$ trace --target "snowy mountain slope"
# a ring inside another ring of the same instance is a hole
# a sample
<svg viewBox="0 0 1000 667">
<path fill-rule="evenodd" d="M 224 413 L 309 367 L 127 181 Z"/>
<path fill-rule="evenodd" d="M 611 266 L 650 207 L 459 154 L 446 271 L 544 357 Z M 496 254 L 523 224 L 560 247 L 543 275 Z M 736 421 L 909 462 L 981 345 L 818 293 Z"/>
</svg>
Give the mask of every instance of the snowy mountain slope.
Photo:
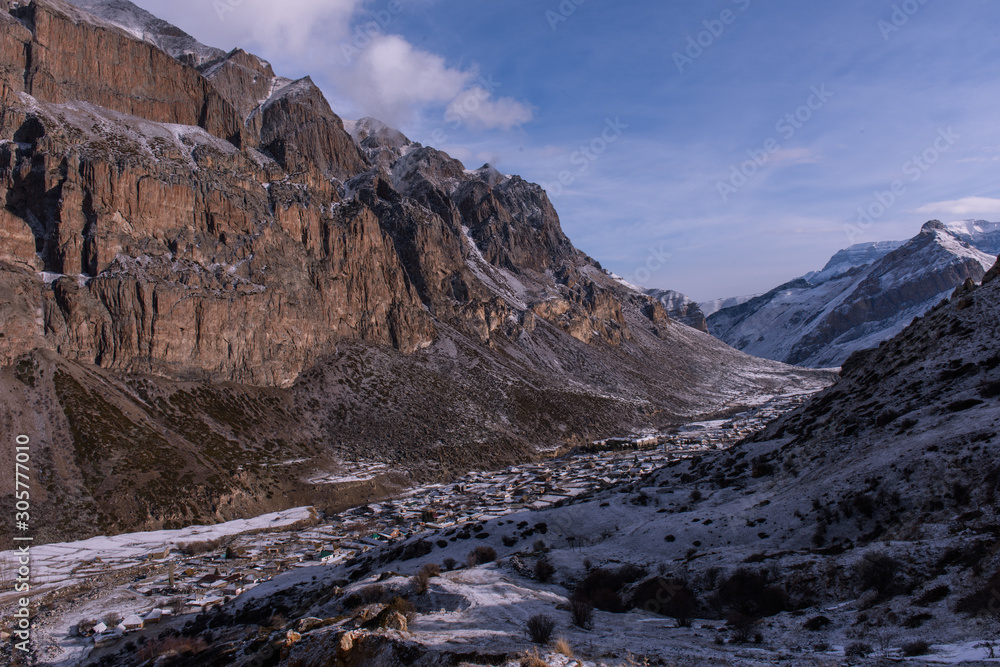
<svg viewBox="0 0 1000 667">
<path fill-rule="evenodd" d="M 758 294 L 733 297 L 726 297 L 698 303 L 700 308 L 707 318 L 713 314 L 723 309 L 741 305 L 745 302 L 762 295 Z"/>
<path fill-rule="evenodd" d="M 635 473 L 617 486 L 562 500 L 553 507 L 432 530 L 333 567 L 294 571 L 271 581 L 189 626 L 192 634 L 209 630 L 230 644 L 207 650 L 196 664 L 205 664 L 227 650 L 241 667 L 252 664 L 269 644 L 242 640 L 279 606 L 287 620 L 266 641 L 287 648 L 276 665 L 308 664 L 333 652 L 346 664 L 393 660 L 423 665 L 502 664 L 514 667 L 532 644 L 523 634 L 530 616 L 547 615 L 583 665 L 607 667 L 630 664 L 723 665 L 807 665 L 880 664 L 875 661 L 996 665 L 986 644 L 997 637 L 1000 554 L 996 547 L 1000 505 L 1000 357 L 996 337 L 1000 298 L 1000 262 L 983 286 L 965 287 L 881 347 L 853 357 L 840 382 L 730 450 L 673 460 L 662 469 Z M 370 621 L 398 596 L 410 602 L 405 634 Z M 548 666 L 576 664 L 543 645 L 538 648 Z M 438 577 L 410 579 L 426 566 L 450 563 Z M 287 629 L 306 627 L 289 648 Z"/>
<path fill-rule="evenodd" d="M 981 250 L 990 254 L 1000 254 L 1000 223 L 980 220 L 966 220 L 957 222 L 948 223 L 946 227 L 962 239 Z"/>
<path fill-rule="evenodd" d="M 85 10 L 89 13 L 125 30 L 141 40 L 154 44 L 172 56 L 194 67 L 201 67 L 223 58 L 226 54 L 220 49 L 204 45 L 185 32 L 126 0 L 65 0 L 71 4 Z"/>
<path fill-rule="evenodd" d="M 888 241 L 861 244 L 857 244 L 836 253 L 821 271 L 808 273 L 803 277 L 812 284 L 819 284 L 856 268 L 871 264 L 905 244 L 905 241 Z"/>
<path fill-rule="evenodd" d="M 670 290 L 648 289 L 645 293 L 661 302 L 670 317 L 687 325 L 704 332 L 708 333 L 708 326 L 705 315 L 702 311 L 700 305 L 684 294 Z"/>
<path fill-rule="evenodd" d="M 901 331 L 915 317 L 921 315 L 969 278 L 979 280 L 996 257 L 973 246 L 972 241 L 988 243 L 992 237 L 982 232 L 979 236 L 956 232 L 936 220 L 925 225 L 918 236 L 903 244 L 886 243 L 857 246 L 837 254 L 825 269 L 788 283 L 740 305 L 721 310 L 708 317 L 711 333 L 739 349 L 755 355 L 805 366 L 826 367 L 839 365 L 854 351 L 871 347 Z"/>
</svg>

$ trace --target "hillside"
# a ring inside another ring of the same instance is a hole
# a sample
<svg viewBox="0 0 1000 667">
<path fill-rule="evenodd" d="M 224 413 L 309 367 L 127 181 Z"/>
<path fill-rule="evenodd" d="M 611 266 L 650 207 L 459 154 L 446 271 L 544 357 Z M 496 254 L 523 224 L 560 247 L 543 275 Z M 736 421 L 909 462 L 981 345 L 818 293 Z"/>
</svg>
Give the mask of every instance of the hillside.
<svg viewBox="0 0 1000 667">
<path fill-rule="evenodd" d="M 415 664 L 516 664 L 533 646 L 523 633 L 529 616 L 543 613 L 587 666 L 662 659 L 677 665 L 763 665 L 781 661 L 804 665 L 866 664 L 862 658 L 987 664 L 999 617 L 994 599 L 1000 575 L 1000 558 L 996 549 L 1000 469 L 1000 361 L 994 337 L 1000 304 L 1000 261 L 980 287 L 970 284 L 877 349 L 852 358 L 841 381 L 753 438 L 721 453 L 678 458 L 667 466 L 619 487 L 564 501 L 552 509 L 525 512 L 428 533 L 339 566 L 288 573 L 185 626 L 184 635 L 195 638 L 209 626 L 218 640 L 209 650 L 183 658 L 194 666 L 232 655 L 236 664 L 250 664 L 267 652 L 277 665 L 308 664 L 333 654 L 346 665 L 399 661 Z M 410 578 L 428 563 L 450 565 L 424 585 Z M 263 625 L 276 608 L 284 617 L 248 644 L 246 632 Z M 567 664 L 559 654 L 543 647 L 548 664 Z M 593 632 L 579 625 L 591 605 Z M 410 601 L 383 612 L 396 595 Z M 466 555 L 495 550 L 481 560 Z M 127 651 L 113 658 L 130 665 Z"/>
<path fill-rule="evenodd" d="M 947 226 L 934 220 L 924 225 L 919 235 L 904 243 L 862 244 L 837 253 L 822 271 L 814 272 L 740 304 L 716 311 L 707 318 L 710 332 L 736 348 L 754 355 L 809 367 L 838 367 L 855 351 L 873 347 L 896 334 L 969 279 L 977 280 L 994 264 L 996 237 L 993 223 L 963 223 Z"/>
<path fill-rule="evenodd" d="M 0 389 L 8 398 L 0 416 L 6 430 L 30 435 L 39 464 L 38 541 L 221 520 L 312 503 L 328 508 L 372 498 L 421 479 L 447 479 L 459 471 L 529 459 L 546 450 L 667 425 L 694 415 L 725 412 L 765 395 L 824 385 L 830 376 L 751 358 L 670 319 L 661 303 L 623 286 L 572 245 L 542 188 L 488 167 L 475 170 L 372 119 L 344 124 L 309 77 L 294 81 L 277 75 L 268 63 L 246 51 L 218 52 L 123 0 L 8 2 L 0 16 L 6 38 L 0 55 L 0 286 L 9 297 L 0 302 Z M 302 483 L 316 475 L 347 471 L 356 459 L 382 461 L 395 470 L 364 489 Z M 0 491 L 9 500 L 11 479 Z"/>
</svg>

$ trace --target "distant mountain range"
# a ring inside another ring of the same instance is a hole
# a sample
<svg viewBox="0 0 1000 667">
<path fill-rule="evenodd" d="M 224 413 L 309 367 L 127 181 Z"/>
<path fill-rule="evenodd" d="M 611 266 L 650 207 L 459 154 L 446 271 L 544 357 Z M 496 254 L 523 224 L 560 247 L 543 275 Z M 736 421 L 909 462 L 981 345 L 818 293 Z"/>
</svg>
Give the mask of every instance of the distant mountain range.
<svg viewBox="0 0 1000 667">
<path fill-rule="evenodd" d="M 893 336 L 968 280 L 979 280 L 995 262 L 1000 249 L 1000 223 L 972 220 L 946 224 L 934 220 L 925 224 L 918 235 L 908 241 L 859 244 L 836 253 L 822 270 L 810 273 L 779 286 L 764 294 L 741 301 L 703 304 L 710 333 L 738 349 L 757 356 L 808 367 L 838 367 L 852 352 L 875 346 Z"/>
</svg>

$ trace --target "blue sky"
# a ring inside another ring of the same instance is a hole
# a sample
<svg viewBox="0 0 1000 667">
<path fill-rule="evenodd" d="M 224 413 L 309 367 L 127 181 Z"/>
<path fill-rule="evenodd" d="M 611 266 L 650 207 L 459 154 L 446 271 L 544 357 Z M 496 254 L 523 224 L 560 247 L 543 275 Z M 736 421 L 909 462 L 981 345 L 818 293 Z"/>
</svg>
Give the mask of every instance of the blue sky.
<svg viewBox="0 0 1000 667">
<path fill-rule="evenodd" d="M 806 2 L 799 0 L 679 0 L 670 2 L 587 0 L 288 0 L 280 4 L 261 0 L 137 0 L 140 5 L 212 45 L 227 49 L 239 45 L 271 61 L 279 73 L 293 77 L 311 75 L 343 118 L 373 115 L 396 125 L 415 140 L 442 148 L 475 169 L 485 162 L 545 185 L 560 213 L 564 229 L 577 246 L 620 275 L 645 286 L 676 289 L 699 300 L 760 292 L 823 265 L 834 252 L 853 243 L 911 237 L 927 219 L 1000 218 L 1000 126 L 997 122 L 1000 4 L 979 0 L 926 0 Z"/>
</svg>

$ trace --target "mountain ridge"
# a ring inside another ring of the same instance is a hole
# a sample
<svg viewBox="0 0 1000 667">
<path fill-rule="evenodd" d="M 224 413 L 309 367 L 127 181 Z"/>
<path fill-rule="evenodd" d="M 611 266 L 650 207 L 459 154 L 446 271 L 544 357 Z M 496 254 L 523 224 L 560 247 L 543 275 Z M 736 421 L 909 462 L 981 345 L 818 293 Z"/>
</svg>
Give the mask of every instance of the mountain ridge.
<svg viewBox="0 0 1000 667">
<path fill-rule="evenodd" d="M 713 313 L 708 317 L 710 331 L 729 344 L 756 355 L 805 366 L 826 367 L 840 365 L 853 351 L 875 346 L 900 331 L 915 317 L 921 315 L 968 279 L 979 280 L 992 265 L 996 257 L 975 247 L 975 242 L 990 250 L 994 243 L 990 228 L 980 225 L 978 235 L 966 232 L 964 225 L 945 225 L 936 220 L 925 224 L 918 235 L 906 242 L 886 242 L 853 246 L 834 255 L 825 268 L 784 284 L 763 295 Z"/>
<path fill-rule="evenodd" d="M 35 505 L 52 519 L 37 528 L 40 541 L 231 518 L 314 502 L 331 508 L 351 495 L 302 483 L 315 473 L 360 457 L 399 465 L 401 471 L 380 492 L 407 479 L 447 479 L 458 471 L 530 459 L 549 449 L 671 424 L 690 415 L 726 412 L 763 393 L 823 386 L 831 376 L 751 358 L 670 319 L 660 302 L 622 286 L 572 245 L 542 187 L 488 168 L 474 170 L 373 120 L 344 125 L 311 79 L 282 79 L 265 61 L 237 48 L 198 69 L 133 34 L 59 0 L 35 0 L 0 14 L 12 37 L 0 51 L 0 239 L 0 284 L 10 297 L 0 303 L 2 387 L 10 396 L 29 388 L 17 412 L 2 415 L 11 430 L 33 412 L 39 457 L 55 462 Z M 281 430 L 238 428 L 242 412 Z M 99 411 L 81 408 L 106 390 L 116 398 Z M 118 66 L 107 76 L 95 63 L 113 52 Z M 106 0 L 91 5 L 126 11 L 129 3 Z M 176 480 L 165 488 L 137 482 L 159 477 Z M 107 460 L 93 458 L 94 438 L 107 450 Z M 144 453 L 146 441 L 156 442 L 158 455 Z"/>
</svg>

